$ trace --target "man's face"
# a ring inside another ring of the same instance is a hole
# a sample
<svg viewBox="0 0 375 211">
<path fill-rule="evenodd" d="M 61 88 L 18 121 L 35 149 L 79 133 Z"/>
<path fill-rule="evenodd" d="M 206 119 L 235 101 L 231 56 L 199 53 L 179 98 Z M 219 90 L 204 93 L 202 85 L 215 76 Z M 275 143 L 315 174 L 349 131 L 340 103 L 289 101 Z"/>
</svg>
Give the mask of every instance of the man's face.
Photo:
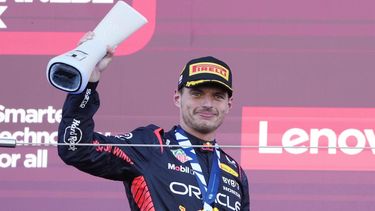
<svg viewBox="0 0 375 211">
<path fill-rule="evenodd" d="M 180 124 L 189 130 L 193 130 L 198 132 L 202 134 L 207 134 L 215 131 L 223 122 L 225 116 L 229 111 L 231 107 L 233 98 L 229 98 L 228 94 L 226 90 L 220 87 L 209 85 L 211 86 L 198 86 L 191 88 L 183 87 L 181 91 L 176 91 L 174 99 L 176 106 L 180 108 Z"/>
</svg>

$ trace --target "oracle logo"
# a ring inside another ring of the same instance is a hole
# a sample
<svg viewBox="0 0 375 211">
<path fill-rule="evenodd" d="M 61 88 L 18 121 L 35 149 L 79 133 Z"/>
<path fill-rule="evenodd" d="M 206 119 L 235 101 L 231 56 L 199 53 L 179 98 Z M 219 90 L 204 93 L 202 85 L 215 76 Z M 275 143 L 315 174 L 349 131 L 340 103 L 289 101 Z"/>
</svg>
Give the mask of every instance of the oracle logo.
<svg viewBox="0 0 375 211">
<path fill-rule="evenodd" d="M 57 55 L 68 51 L 77 46 L 78 41 L 86 32 L 95 29 L 88 26 L 88 19 L 94 28 L 110 9 L 113 3 L 108 4 L 113 1 L 103 1 L 97 0 L 92 2 L 88 1 L 80 1 L 76 2 L 66 1 L 54 1 L 43 3 L 30 1 L 27 7 L 34 7 L 23 18 L 25 3 L 14 4 L 11 8 L 0 9 L 0 13 L 3 13 L 0 19 L 0 55 Z M 156 0 L 143 1 L 141 0 L 133 0 L 130 5 L 147 18 L 149 22 L 123 42 L 116 50 L 116 55 L 128 55 L 136 52 L 144 48 L 151 39 L 154 33 L 156 21 Z M 20 20 L 27 20 L 33 18 L 36 20 L 25 21 L 21 23 Z M 70 17 L 66 11 L 71 11 L 70 14 L 75 17 Z M 75 30 L 68 31 L 70 27 Z M 99 9 L 102 13 L 97 12 Z"/>
<path fill-rule="evenodd" d="M 241 149 L 241 158 L 242 166 L 246 169 L 312 170 L 355 170 L 362 171 L 375 170 L 375 133 L 373 128 L 375 121 L 375 109 L 363 108 L 303 108 L 285 107 L 281 108 L 273 107 L 243 107 L 242 120 L 241 144 L 251 147 Z"/>
</svg>

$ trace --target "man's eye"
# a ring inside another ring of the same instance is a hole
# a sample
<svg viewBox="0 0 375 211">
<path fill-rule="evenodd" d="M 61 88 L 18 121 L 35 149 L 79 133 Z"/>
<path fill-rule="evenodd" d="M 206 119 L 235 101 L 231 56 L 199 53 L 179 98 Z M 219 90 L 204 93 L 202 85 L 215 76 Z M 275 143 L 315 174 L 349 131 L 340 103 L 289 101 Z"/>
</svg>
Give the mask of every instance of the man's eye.
<svg viewBox="0 0 375 211">
<path fill-rule="evenodd" d="M 197 97 L 201 96 L 201 93 L 197 92 L 192 92 L 191 95 Z"/>
<path fill-rule="evenodd" d="M 222 100 L 226 98 L 225 97 L 224 95 L 216 95 L 215 97 L 218 99 Z"/>
</svg>

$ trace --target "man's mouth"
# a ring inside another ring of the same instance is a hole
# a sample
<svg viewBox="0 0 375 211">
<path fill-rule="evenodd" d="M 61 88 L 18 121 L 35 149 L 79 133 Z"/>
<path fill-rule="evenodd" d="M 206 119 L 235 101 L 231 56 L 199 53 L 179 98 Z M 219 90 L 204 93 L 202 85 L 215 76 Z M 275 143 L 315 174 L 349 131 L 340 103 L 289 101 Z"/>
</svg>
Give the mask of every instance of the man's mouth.
<svg viewBox="0 0 375 211">
<path fill-rule="evenodd" d="M 201 117 L 205 119 L 209 119 L 214 117 L 215 116 L 217 115 L 213 112 L 205 111 L 201 111 L 196 113 Z"/>
</svg>

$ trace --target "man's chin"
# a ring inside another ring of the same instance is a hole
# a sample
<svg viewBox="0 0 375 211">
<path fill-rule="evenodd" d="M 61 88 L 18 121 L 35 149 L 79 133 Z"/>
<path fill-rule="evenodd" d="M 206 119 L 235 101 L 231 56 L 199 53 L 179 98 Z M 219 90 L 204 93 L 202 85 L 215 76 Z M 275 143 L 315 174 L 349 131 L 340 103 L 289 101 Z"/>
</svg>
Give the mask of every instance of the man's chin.
<svg viewBox="0 0 375 211">
<path fill-rule="evenodd" d="M 203 124 L 205 123 L 197 125 L 196 130 L 200 132 L 200 133 L 207 134 L 215 131 L 218 127 L 216 125 L 208 124 Z"/>
</svg>

